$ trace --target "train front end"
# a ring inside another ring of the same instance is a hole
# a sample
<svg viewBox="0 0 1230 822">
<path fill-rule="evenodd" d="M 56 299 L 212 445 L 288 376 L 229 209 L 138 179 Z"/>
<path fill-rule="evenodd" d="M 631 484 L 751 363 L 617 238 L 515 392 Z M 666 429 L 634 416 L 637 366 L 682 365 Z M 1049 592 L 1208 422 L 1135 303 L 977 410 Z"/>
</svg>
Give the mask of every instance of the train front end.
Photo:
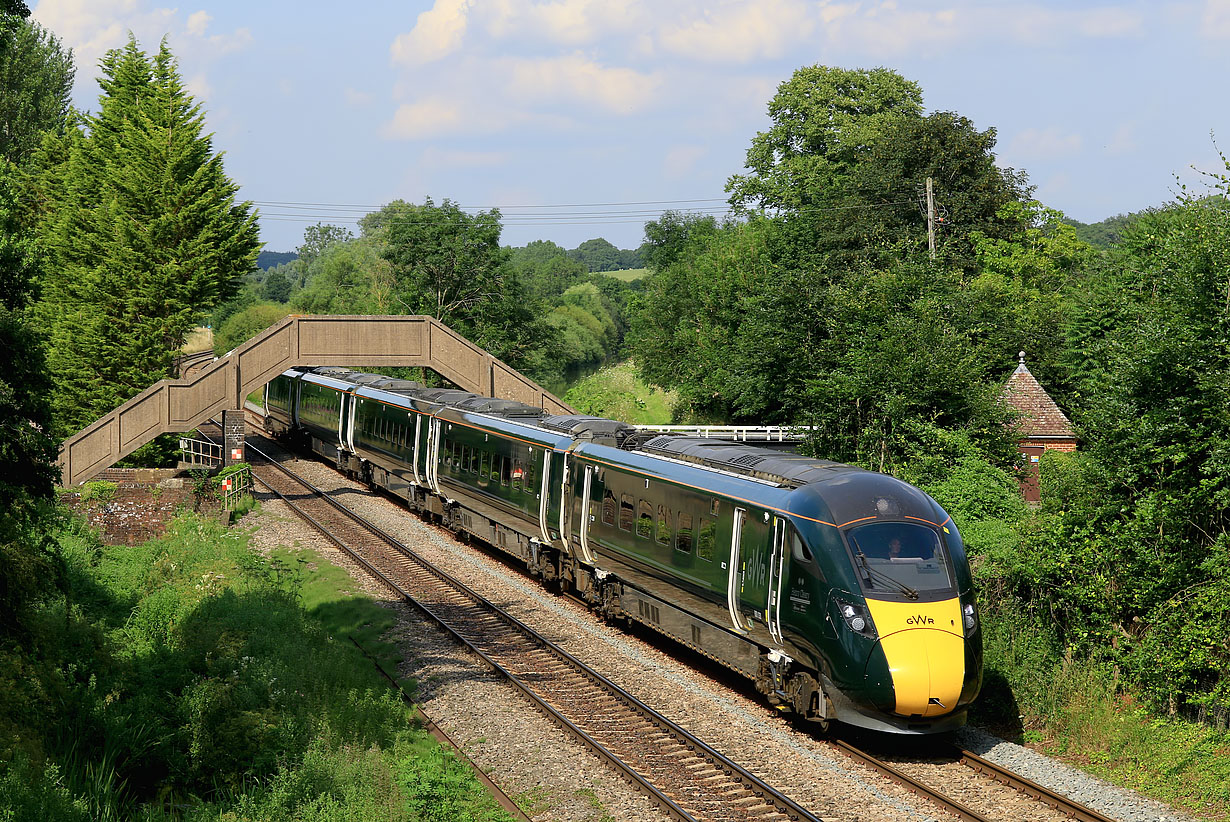
<svg viewBox="0 0 1230 822">
<path fill-rule="evenodd" d="M 860 471 L 833 481 L 804 487 L 802 497 L 811 497 L 813 515 L 806 530 L 828 565 L 812 603 L 825 602 L 824 614 L 814 613 L 812 621 L 820 636 L 822 686 L 831 703 L 835 720 L 885 732 L 925 734 L 948 731 L 964 724 L 967 708 L 980 691 L 982 673 L 982 640 L 971 574 L 959 533 L 949 517 L 929 496 L 912 486 L 881 474 Z"/>
</svg>

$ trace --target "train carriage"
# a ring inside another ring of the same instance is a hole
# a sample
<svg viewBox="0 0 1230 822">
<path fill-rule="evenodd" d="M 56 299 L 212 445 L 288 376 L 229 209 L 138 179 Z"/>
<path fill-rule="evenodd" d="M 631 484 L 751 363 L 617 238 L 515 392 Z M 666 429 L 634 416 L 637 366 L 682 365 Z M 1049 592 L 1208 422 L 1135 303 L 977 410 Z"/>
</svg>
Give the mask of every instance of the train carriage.
<svg viewBox="0 0 1230 822">
<path fill-rule="evenodd" d="M 959 726 L 981 683 L 981 641 L 969 569 L 957 528 L 933 499 L 902 481 L 854 467 L 731 443 L 640 433 L 620 422 L 585 416 L 553 416 L 528 405 L 338 369 L 287 371 L 266 389 L 271 430 L 309 437 L 313 450 L 334 460 L 338 467 L 406 500 L 455 530 L 470 533 L 521 559 L 533 574 L 570 588 L 607 617 L 636 619 L 750 677 L 772 703 L 823 724 L 833 719 L 885 731 L 925 734 Z"/>
</svg>

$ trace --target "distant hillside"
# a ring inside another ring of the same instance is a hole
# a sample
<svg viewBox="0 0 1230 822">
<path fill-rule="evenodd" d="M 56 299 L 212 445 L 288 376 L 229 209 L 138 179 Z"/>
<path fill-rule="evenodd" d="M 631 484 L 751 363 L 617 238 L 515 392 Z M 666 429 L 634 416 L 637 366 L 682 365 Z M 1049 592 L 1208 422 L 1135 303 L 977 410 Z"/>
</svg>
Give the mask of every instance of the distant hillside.
<svg viewBox="0 0 1230 822">
<path fill-rule="evenodd" d="M 258 268 L 264 270 L 296 260 L 298 255 L 294 252 L 279 252 L 263 251 L 258 254 L 257 264 Z"/>
<path fill-rule="evenodd" d="M 1075 228 L 1078 238 L 1093 246 L 1101 248 L 1108 248 L 1117 243 L 1126 229 L 1148 212 L 1136 212 L 1127 215 L 1121 214 L 1088 225 L 1072 219 L 1065 220 Z"/>
</svg>

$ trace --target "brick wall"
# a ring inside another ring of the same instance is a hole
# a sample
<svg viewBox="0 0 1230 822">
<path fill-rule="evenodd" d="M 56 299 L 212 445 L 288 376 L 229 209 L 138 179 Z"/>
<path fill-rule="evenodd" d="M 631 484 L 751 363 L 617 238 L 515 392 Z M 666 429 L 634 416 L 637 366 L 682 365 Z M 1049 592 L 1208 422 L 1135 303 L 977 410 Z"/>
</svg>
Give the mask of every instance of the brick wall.
<svg viewBox="0 0 1230 822">
<path fill-rule="evenodd" d="M 1042 439 L 1036 440 L 1027 438 L 1020 441 L 1020 446 L 1025 447 L 1040 447 L 1049 450 L 1055 450 L 1065 452 L 1074 452 L 1076 449 L 1076 441 L 1067 439 L 1061 440 Z"/>
<path fill-rule="evenodd" d="M 99 530 L 104 543 L 112 545 L 136 545 L 164 534 L 168 523 L 180 509 L 196 510 L 197 502 L 192 481 L 179 478 L 154 478 L 150 476 L 168 472 L 157 469 L 108 469 L 98 478 L 117 483 L 116 491 L 110 499 L 93 499 L 83 502 L 81 490 L 66 494 L 61 498 L 64 504 L 85 516 L 91 526 Z M 199 509 L 212 512 L 218 509 L 217 503 Z"/>
</svg>

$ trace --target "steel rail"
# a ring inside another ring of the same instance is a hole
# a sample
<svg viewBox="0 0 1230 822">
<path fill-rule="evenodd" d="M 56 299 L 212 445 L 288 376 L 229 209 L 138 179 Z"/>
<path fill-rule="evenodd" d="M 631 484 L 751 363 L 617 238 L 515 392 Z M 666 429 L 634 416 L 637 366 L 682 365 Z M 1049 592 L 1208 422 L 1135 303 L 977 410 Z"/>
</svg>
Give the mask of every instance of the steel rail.
<svg viewBox="0 0 1230 822">
<path fill-rule="evenodd" d="M 958 749 L 957 754 L 964 765 L 997 781 L 1041 801 L 1061 813 L 1081 822 L 1114 822 L 1116 821 L 1067 797 L 1006 769 L 1001 766 L 964 749 Z"/>
<path fill-rule="evenodd" d="M 394 549 L 405 558 L 545 650 L 590 681 L 600 690 L 621 702 L 634 713 L 666 732 L 673 742 L 688 749 L 697 758 L 741 785 L 748 795 L 773 808 L 777 813 L 798 820 L 819 822 L 814 815 L 681 727 L 665 717 L 519 620 L 488 601 L 464 584 L 420 557 L 397 539 L 300 477 L 249 442 L 247 451 L 260 457 L 280 473 Z M 285 501 L 302 517 L 392 590 L 426 614 L 513 684 L 552 719 L 566 729 L 648 794 L 672 817 L 689 822 L 698 819 L 621 758 L 552 705 L 517 674 L 503 665 L 450 625 L 446 617 L 438 614 L 356 552 L 326 526 L 261 477 L 260 481 Z M 730 807 L 730 814 L 738 814 L 738 809 Z"/>
<path fill-rule="evenodd" d="M 991 822 L 987 817 L 908 775 L 889 764 L 843 740 L 833 739 L 831 743 L 851 757 L 901 785 L 911 792 L 936 804 L 967 822 Z"/>
</svg>

